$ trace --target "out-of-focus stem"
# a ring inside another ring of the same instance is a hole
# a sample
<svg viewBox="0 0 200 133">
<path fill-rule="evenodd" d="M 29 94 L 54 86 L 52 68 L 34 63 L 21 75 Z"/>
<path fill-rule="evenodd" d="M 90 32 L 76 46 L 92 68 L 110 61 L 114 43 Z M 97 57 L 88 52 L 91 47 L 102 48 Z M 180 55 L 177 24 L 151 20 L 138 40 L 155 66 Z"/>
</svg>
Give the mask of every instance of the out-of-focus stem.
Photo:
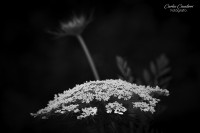
<svg viewBox="0 0 200 133">
<path fill-rule="evenodd" d="M 97 71 L 93 60 L 87 47 L 81 35 L 76 35 L 76 36 L 80 43 L 85 53 L 88 60 L 93 73 L 96 80 L 100 80 L 99 76 Z"/>
</svg>

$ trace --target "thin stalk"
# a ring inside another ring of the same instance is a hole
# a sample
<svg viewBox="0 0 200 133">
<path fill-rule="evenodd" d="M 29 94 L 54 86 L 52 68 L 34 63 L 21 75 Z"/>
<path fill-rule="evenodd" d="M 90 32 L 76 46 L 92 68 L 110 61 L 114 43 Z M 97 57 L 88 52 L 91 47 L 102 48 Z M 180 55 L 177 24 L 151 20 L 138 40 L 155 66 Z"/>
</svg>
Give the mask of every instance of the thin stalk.
<svg viewBox="0 0 200 133">
<path fill-rule="evenodd" d="M 88 60 L 93 73 L 96 80 L 100 80 L 99 76 L 97 71 L 93 60 L 87 47 L 81 35 L 76 35 L 76 36 L 80 43 L 85 53 Z"/>
</svg>

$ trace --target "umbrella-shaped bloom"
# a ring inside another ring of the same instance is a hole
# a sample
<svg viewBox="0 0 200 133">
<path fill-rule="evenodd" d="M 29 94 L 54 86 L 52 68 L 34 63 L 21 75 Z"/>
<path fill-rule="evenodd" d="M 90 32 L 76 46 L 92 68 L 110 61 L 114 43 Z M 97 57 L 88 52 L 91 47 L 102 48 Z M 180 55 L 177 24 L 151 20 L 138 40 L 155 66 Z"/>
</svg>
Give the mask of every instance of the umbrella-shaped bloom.
<svg viewBox="0 0 200 133">
<path fill-rule="evenodd" d="M 35 117 L 37 116 L 41 116 L 45 118 L 54 114 L 63 114 L 72 113 L 77 115 L 77 119 L 81 119 L 90 116 L 98 115 L 98 113 L 103 111 L 107 113 L 114 113 L 122 115 L 126 112 L 132 112 L 129 110 L 140 109 L 141 111 L 154 113 L 156 104 L 161 100 L 153 97 L 155 94 L 168 96 L 169 94 L 168 90 L 164 89 L 160 89 L 158 86 L 154 87 L 138 85 L 127 82 L 119 79 L 115 80 L 110 80 L 92 81 L 77 85 L 73 88 L 65 91 L 61 94 L 55 95 L 54 100 L 49 101 L 48 106 L 40 110 L 36 113 L 31 113 L 31 115 Z M 99 106 L 101 104 L 105 107 Z"/>
<path fill-rule="evenodd" d="M 70 35 L 80 35 L 88 24 L 89 24 L 91 20 L 89 18 L 88 21 L 84 15 L 82 15 L 78 17 L 76 16 L 74 16 L 71 21 L 61 22 L 60 23 L 60 30 L 59 28 L 58 32 L 49 32 L 53 34 L 54 34 L 59 37 Z"/>
</svg>

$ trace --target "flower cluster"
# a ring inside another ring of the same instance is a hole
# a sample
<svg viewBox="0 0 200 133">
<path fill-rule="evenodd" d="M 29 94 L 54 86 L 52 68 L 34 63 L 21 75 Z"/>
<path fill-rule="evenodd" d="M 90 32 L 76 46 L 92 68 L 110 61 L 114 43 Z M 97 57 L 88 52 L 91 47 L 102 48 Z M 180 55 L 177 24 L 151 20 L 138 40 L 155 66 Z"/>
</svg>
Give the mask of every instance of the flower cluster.
<svg viewBox="0 0 200 133">
<path fill-rule="evenodd" d="M 82 114 L 81 115 L 77 117 L 77 119 L 81 119 L 87 117 L 91 115 L 93 116 L 96 115 L 97 111 L 97 108 L 95 107 L 90 107 L 88 108 L 83 108 L 82 110 Z"/>
<path fill-rule="evenodd" d="M 123 104 L 120 104 L 116 101 L 112 103 L 108 103 L 105 107 L 106 107 L 107 113 L 111 113 L 113 109 L 114 111 L 114 113 L 121 114 L 122 116 L 123 112 L 125 112 L 127 109 L 126 108 L 121 105 Z"/>
<path fill-rule="evenodd" d="M 139 109 L 146 112 L 148 111 L 153 112 L 151 113 L 155 112 L 155 111 L 154 107 L 149 104 L 148 104 L 144 102 L 134 102 L 133 105 L 133 107 L 137 108 L 141 108 Z"/>
<path fill-rule="evenodd" d="M 54 100 L 48 102 L 48 106 L 40 110 L 36 113 L 32 113 L 31 115 L 36 117 L 37 116 L 45 116 L 58 113 L 62 114 L 69 113 L 82 114 L 76 117 L 79 119 L 85 118 L 88 116 L 93 116 L 98 114 L 101 109 L 98 105 L 100 103 L 104 103 L 106 113 L 111 113 L 114 109 L 114 113 L 121 114 L 131 109 L 125 106 L 131 104 L 132 109 L 138 108 L 142 111 L 154 113 L 155 109 L 154 108 L 159 101 L 160 100 L 153 97 L 151 97 L 155 94 L 163 95 L 168 96 L 169 94 L 168 90 L 164 89 L 160 89 L 158 86 L 154 88 L 147 86 L 139 86 L 119 79 L 117 80 L 111 80 L 93 81 L 87 82 L 83 84 L 77 85 L 72 89 L 67 90 L 60 94 L 54 96 Z"/>
</svg>

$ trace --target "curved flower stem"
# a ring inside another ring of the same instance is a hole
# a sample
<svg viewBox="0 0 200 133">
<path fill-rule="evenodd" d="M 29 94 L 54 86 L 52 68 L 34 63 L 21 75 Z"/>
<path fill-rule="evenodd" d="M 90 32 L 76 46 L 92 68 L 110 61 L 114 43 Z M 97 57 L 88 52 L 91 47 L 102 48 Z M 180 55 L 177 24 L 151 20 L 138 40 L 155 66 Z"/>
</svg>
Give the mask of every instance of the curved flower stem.
<svg viewBox="0 0 200 133">
<path fill-rule="evenodd" d="M 99 76 L 97 71 L 93 60 L 87 47 L 81 35 L 76 35 L 76 36 L 80 43 L 85 53 L 88 60 L 93 73 L 96 80 L 100 80 Z"/>
</svg>

